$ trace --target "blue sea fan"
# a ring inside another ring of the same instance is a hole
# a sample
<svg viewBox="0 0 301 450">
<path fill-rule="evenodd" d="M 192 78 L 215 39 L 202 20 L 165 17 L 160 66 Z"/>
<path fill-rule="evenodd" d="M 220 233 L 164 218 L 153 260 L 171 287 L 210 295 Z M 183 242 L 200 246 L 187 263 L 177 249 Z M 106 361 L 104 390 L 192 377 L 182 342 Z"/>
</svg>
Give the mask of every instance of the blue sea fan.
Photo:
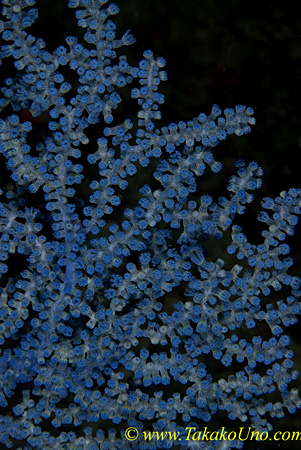
<svg viewBox="0 0 301 450">
<path fill-rule="evenodd" d="M 1 29 L 3 41 L 0 57 L 13 59 L 16 72 L 1 88 L 0 151 L 11 177 L 11 184 L 1 190 L 0 217 L 1 242 L 0 353 L 0 442 L 10 449 L 20 440 L 24 449 L 131 449 L 172 448 L 172 440 L 148 441 L 143 432 L 179 430 L 181 437 L 188 427 L 203 427 L 219 415 L 261 431 L 271 431 L 269 419 L 295 412 L 301 405 L 297 390 L 289 387 L 299 374 L 293 368 L 293 355 L 284 328 L 296 323 L 299 312 L 300 279 L 287 273 L 293 262 L 285 238 L 293 234 L 300 213 L 301 191 L 294 188 L 274 199 L 264 198 L 258 220 L 264 223 L 261 244 L 251 244 L 235 220 L 253 200 L 254 191 L 261 187 L 262 170 L 256 162 L 236 161 L 237 173 L 230 178 L 227 195 L 215 198 L 197 193 L 202 175 L 211 170 L 218 178 L 223 165 L 214 159 L 213 148 L 230 134 L 245 135 L 255 123 L 252 109 L 241 105 L 223 112 L 216 104 L 209 115 L 201 114 L 189 121 L 159 126 L 164 97 L 157 88 L 167 78 L 164 59 L 146 50 L 138 67 L 132 67 L 119 49 L 134 42 L 130 31 L 117 39 L 115 23 L 109 18 L 118 12 L 118 7 L 103 0 L 69 0 L 69 8 L 75 8 L 79 26 L 86 30 L 82 40 L 70 35 L 53 53 L 47 52 L 45 42 L 24 31 L 39 17 L 33 0 L 3 0 Z M 118 123 L 115 115 L 125 86 L 132 86 L 132 102 L 138 106 L 137 123 L 127 118 Z M 230 439 L 226 441 L 201 442 L 198 448 L 242 448 L 242 440 Z M 220 241 L 221 256 L 213 259 L 209 249 L 215 241 Z M 35 120 L 41 119 L 48 125 L 42 134 L 35 131 Z M 137 439 L 131 440 L 125 432 L 130 426 L 137 430 Z M 94 143 L 89 134 L 91 128 L 98 130 Z M 177 441 L 182 448 L 192 448 L 192 443 Z M 136 191 L 130 203 L 126 197 Z"/>
</svg>

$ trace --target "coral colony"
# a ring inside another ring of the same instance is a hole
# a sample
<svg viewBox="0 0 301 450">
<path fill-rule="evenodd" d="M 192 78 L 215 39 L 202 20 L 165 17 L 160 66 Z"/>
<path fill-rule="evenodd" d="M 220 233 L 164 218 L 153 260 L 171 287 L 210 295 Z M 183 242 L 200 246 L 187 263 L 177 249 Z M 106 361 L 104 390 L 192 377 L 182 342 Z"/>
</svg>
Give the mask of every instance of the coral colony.
<svg viewBox="0 0 301 450">
<path fill-rule="evenodd" d="M 81 44 L 72 35 L 52 53 L 48 52 L 44 41 L 25 32 L 39 16 L 33 0 L 2 0 L 2 37 L 1 60 L 14 60 L 13 74 L 1 89 L 0 154 L 11 179 L 1 191 L 0 216 L 1 242 L 0 355 L 0 448 L 114 450 L 172 448 L 175 444 L 168 439 L 155 442 L 144 439 L 143 431 L 175 431 L 184 436 L 186 427 L 204 428 L 213 424 L 216 416 L 233 425 L 232 430 L 248 425 L 254 430 L 271 431 L 270 418 L 279 418 L 301 407 L 297 390 L 288 386 L 299 375 L 293 368 L 293 355 L 284 328 L 296 323 L 299 312 L 300 279 L 287 273 L 293 262 L 285 238 L 293 234 L 300 213 L 301 191 L 294 188 L 274 199 L 264 198 L 258 221 L 263 222 L 262 241 L 257 246 L 248 241 L 241 227 L 233 223 L 238 215 L 242 215 L 261 184 L 262 169 L 255 163 L 236 162 L 237 173 L 230 178 L 227 195 L 214 199 L 207 195 L 196 196 L 203 174 L 212 171 L 218 178 L 223 165 L 214 159 L 213 148 L 230 134 L 244 135 L 255 122 L 252 109 L 240 105 L 222 112 L 216 104 L 209 115 L 202 114 L 189 121 L 159 126 L 160 106 L 165 99 L 158 89 L 160 82 L 165 80 L 164 59 L 145 51 L 138 67 L 132 67 L 119 49 L 135 41 L 128 31 L 120 38 L 115 36 L 116 27 L 110 17 L 118 12 L 118 6 L 103 0 L 69 0 L 69 8 L 75 8 L 79 26 L 86 30 Z M 138 110 L 136 123 L 125 117 L 118 124 L 114 112 L 122 101 L 123 87 L 131 86 L 131 100 Z M 241 448 L 244 443 L 236 439 L 197 442 L 198 448 Z M 228 253 L 227 260 L 210 258 L 209 244 L 218 240 Z M 129 186 L 140 182 L 136 203 L 128 207 L 125 203 Z M 47 122 L 44 130 L 35 131 L 34 119 L 41 117 Z M 140 435 L 134 440 L 127 439 L 124 432 L 133 426 Z M 183 439 L 176 444 L 187 449 L 196 444 Z M 98 134 L 94 143 L 87 136 L 92 127 Z M 149 184 L 142 183 L 141 173 L 149 174 Z M 88 184 L 85 175 L 87 166 L 90 170 Z"/>
</svg>

